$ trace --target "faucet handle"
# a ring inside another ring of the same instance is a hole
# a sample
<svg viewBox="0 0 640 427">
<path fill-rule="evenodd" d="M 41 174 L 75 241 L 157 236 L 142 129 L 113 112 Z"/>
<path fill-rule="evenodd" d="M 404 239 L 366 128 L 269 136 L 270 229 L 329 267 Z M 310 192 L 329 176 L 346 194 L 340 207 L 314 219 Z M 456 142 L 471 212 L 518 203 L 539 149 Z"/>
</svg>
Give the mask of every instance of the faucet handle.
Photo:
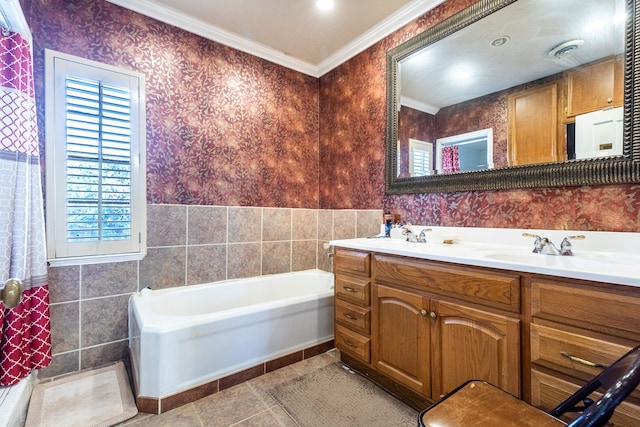
<svg viewBox="0 0 640 427">
<path fill-rule="evenodd" d="M 565 240 L 585 240 L 586 238 L 586 236 L 584 235 L 577 235 L 573 236 L 569 236 L 565 237 Z"/>
<path fill-rule="evenodd" d="M 526 233 L 522 233 L 523 238 L 524 237 L 530 237 L 535 238 L 534 245 L 533 253 L 541 253 L 544 246 L 546 242 L 544 244 L 543 242 L 543 238 L 538 235 L 530 233 Z"/>
<path fill-rule="evenodd" d="M 426 243 L 426 233 L 430 232 L 433 230 L 430 228 L 425 228 L 427 229 L 422 229 L 418 237 L 418 242 L 422 243 Z"/>
<path fill-rule="evenodd" d="M 568 236 L 564 238 L 561 244 L 560 251 L 560 255 L 567 256 L 571 256 L 573 255 L 572 250 L 572 245 L 570 241 L 571 240 L 582 240 L 586 239 L 586 236 L 582 235 L 576 235 L 574 236 Z"/>
<path fill-rule="evenodd" d="M 535 234 L 524 232 L 522 234 L 523 237 L 532 237 L 537 239 L 541 239 L 541 237 Z"/>
</svg>

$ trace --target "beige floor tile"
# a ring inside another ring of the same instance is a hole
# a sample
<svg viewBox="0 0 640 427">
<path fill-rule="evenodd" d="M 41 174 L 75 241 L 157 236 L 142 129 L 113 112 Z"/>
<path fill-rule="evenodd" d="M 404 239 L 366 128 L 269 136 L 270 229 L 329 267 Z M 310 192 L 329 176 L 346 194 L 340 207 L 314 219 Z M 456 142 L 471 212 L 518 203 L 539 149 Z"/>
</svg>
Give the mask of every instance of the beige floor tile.
<svg viewBox="0 0 640 427">
<path fill-rule="evenodd" d="M 249 418 L 258 413 L 268 410 L 269 406 L 261 396 L 251 387 L 247 383 L 243 383 L 199 400 L 193 403 L 199 414 L 204 425 L 214 427 L 226 427 Z"/>
<path fill-rule="evenodd" d="M 210 425 L 203 424 L 198 412 L 193 404 L 187 404 L 166 413 L 160 415 L 140 414 L 129 422 L 121 424 L 119 426 L 134 427 L 205 427 Z"/>
<path fill-rule="evenodd" d="M 260 413 L 231 426 L 234 427 L 298 427 L 298 424 L 293 421 L 280 407 L 275 407 L 271 409 Z"/>
<path fill-rule="evenodd" d="M 335 350 L 295 363 L 207 397 L 160 415 L 140 414 L 131 420 L 118 426 L 123 427 L 163 427 L 167 426 L 176 427 L 300 427 L 274 399 L 268 394 L 268 390 L 281 384 L 315 371 L 339 360 L 340 356 L 339 351 Z"/>
</svg>

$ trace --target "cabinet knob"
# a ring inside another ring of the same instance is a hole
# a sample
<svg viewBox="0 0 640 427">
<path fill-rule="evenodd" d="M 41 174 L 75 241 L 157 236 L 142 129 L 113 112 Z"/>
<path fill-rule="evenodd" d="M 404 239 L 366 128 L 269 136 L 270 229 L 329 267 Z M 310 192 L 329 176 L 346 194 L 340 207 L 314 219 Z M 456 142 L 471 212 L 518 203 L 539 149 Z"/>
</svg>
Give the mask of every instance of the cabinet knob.
<svg viewBox="0 0 640 427">
<path fill-rule="evenodd" d="M 613 99 L 609 97 L 608 99 L 607 97 L 607 102 L 610 103 L 614 102 L 613 101 Z"/>
<path fill-rule="evenodd" d="M 429 313 L 429 314 L 432 319 L 436 319 L 437 318 L 437 314 L 436 313 L 432 311 L 432 312 Z"/>
<path fill-rule="evenodd" d="M 428 312 L 426 310 L 422 309 L 420 313 L 421 313 L 422 316 L 427 316 Z"/>
</svg>

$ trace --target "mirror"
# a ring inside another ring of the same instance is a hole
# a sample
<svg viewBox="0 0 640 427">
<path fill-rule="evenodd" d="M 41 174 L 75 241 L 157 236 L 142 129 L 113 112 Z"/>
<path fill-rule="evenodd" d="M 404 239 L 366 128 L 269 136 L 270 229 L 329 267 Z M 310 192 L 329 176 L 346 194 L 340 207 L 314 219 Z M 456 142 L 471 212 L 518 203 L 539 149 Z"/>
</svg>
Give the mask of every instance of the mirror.
<svg viewBox="0 0 640 427">
<path fill-rule="evenodd" d="M 636 130 L 640 97 L 637 88 L 640 75 L 636 52 L 640 45 L 632 36 L 640 23 L 635 11 L 640 0 L 491 0 L 477 3 L 387 52 L 387 109 L 386 194 L 509 189 L 639 182 L 640 178 L 640 144 Z M 581 26 L 590 18 L 611 15 L 613 23 L 591 34 Z M 462 64 L 474 64 L 480 71 L 468 73 L 465 81 L 455 70 Z M 598 86 L 605 86 L 604 106 L 593 102 Z M 604 110 L 608 119 L 600 119 Z M 592 134 L 586 138 L 584 128 Z"/>
</svg>

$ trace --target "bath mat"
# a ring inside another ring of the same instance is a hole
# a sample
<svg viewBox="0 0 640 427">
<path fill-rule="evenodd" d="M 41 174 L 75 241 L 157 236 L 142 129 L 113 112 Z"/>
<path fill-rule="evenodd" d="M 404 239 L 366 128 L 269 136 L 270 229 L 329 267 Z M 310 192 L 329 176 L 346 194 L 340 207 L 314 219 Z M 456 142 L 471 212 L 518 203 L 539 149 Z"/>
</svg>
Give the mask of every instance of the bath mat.
<svg viewBox="0 0 640 427">
<path fill-rule="evenodd" d="M 348 427 L 371 426 L 389 427 L 398 426 L 414 426 L 417 422 L 418 412 L 387 393 L 365 378 L 338 363 L 333 363 L 317 371 L 303 376 L 269 389 L 268 392 L 301 427 L 316 427 L 333 426 Z"/>
<path fill-rule="evenodd" d="M 133 398 L 125 368 L 122 362 L 98 369 L 80 372 L 58 380 L 37 384 L 34 389 L 29 406 L 25 427 L 36 427 L 109 426 L 126 420 L 135 416 L 138 412 Z"/>
</svg>

